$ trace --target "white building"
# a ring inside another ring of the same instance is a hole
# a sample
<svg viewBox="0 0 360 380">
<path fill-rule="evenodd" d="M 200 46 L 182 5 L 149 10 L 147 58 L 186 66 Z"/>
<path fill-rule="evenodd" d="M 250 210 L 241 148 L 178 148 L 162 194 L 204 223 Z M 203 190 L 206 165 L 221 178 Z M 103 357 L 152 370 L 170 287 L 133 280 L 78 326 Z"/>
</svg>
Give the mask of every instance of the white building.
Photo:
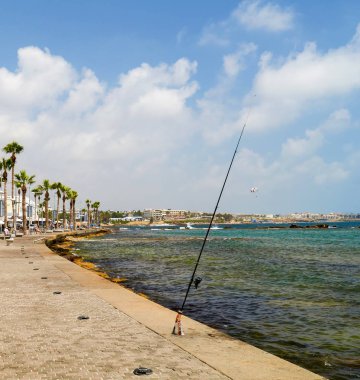
<svg viewBox="0 0 360 380">
<path fill-rule="evenodd" d="M 145 219 L 149 219 L 153 218 L 154 220 L 173 219 L 181 219 L 185 218 L 187 211 L 185 210 L 162 209 L 145 209 L 143 213 Z"/>
<path fill-rule="evenodd" d="M 15 215 L 17 222 L 22 222 L 22 197 L 17 195 L 13 203 L 11 196 L 7 196 L 6 205 L 7 203 L 7 216 L 8 222 L 12 223 L 13 217 L 13 204 L 15 201 Z M 39 218 L 35 210 L 35 202 L 26 197 L 26 214 L 27 220 L 31 223 Z M 4 195 L 3 191 L 0 191 L 0 221 L 3 225 L 5 218 L 5 204 Z"/>
</svg>

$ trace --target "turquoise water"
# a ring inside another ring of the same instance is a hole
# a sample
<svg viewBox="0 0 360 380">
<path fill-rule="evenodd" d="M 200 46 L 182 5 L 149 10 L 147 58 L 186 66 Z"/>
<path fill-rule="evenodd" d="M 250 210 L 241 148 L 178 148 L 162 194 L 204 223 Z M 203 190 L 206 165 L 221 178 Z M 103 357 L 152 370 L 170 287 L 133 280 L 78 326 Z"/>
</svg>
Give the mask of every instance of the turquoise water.
<svg viewBox="0 0 360 380">
<path fill-rule="evenodd" d="M 240 339 L 331 379 L 360 379 L 360 228 L 356 228 L 360 223 L 338 223 L 338 228 L 326 229 L 252 228 L 247 227 L 215 230 L 211 232 L 197 272 L 202 281 L 198 289 L 192 288 L 184 310 L 185 314 Z M 167 307 L 177 309 L 182 302 L 206 231 L 202 229 L 185 230 L 175 229 L 168 230 L 160 229 L 117 229 L 110 235 L 79 242 L 77 253 L 92 262 L 113 277 L 127 278 L 125 285 L 139 292 L 147 294 L 150 298 Z"/>
</svg>

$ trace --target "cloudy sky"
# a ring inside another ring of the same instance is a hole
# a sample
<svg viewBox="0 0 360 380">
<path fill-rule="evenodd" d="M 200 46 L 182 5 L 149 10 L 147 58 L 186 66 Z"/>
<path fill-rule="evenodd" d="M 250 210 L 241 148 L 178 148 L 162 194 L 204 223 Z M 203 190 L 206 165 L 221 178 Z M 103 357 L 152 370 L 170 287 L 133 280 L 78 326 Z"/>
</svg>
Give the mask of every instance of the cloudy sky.
<svg viewBox="0 0 360 380">
<path fill-rule="evenodd" d="M 211 211 L 214 207 L 241 129 L 247 117 L 247 124 L 219 211 L 256 213 L 325 212 L 360 212 L 360 106 L 360 0 L 333 0 L 325 6 L 322 1 L 304 0 L 252 1 L 194 0 L 106 0 L 0 0 L 0 138 L 2 146 L 14 139 L 25 147 L 17 165 L 41 181 L 46 178 L 64 183 L 79 192 L 79 207 L 86 198 L 100 201 L 103 209 L 175 208 Z M 249 191 L 255 185 L 259 190 L 254 194 Z"/>
</svg>

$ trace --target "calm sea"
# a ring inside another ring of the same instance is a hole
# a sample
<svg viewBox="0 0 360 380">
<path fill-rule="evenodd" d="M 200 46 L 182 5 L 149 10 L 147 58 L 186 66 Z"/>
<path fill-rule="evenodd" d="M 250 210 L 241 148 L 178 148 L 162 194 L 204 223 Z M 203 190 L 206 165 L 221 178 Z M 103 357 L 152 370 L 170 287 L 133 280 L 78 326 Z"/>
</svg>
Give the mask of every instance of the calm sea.
<svg viewBox="0 0 360 380">
<path fill-rule="evenodd" d="M 360 379 L 360 227 L 360 223 L 344 223 L 336 223 L 337 228 L 321 229 L 296 229 L 282 228 L 278 225 L 235 225 L 231 228 L 212 230 L 197 272 L 202 281 L 197 289 L 192 287 L 184 312 L 189 316 L 235 337 L 331 379 Z M 77 243 L 77 254 L 94 263 L 112 277 L 126 278 L 125 286 L 147 295 L 153 300 L 169 308 L 176 309 L 182 303 L 206 230 L 202 228 L 188 230 L 174 229 L 129 228 L 125 229 L 116 229 L 109 235 Z"/>
</svg>

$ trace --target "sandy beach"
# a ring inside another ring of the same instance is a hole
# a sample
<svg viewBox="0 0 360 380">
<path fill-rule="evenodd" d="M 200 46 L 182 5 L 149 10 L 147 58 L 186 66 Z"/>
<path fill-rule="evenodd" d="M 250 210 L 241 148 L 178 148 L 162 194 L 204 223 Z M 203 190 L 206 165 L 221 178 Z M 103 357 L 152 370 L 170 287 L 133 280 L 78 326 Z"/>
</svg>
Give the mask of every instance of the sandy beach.
<svg viewBox="0 0 360 380">
<path fill-rule="evenodd" d="M 132 372 L 138 367 L 146 367 L 154 371 L 147 378 L 160 379 L 302 379 L 321 379 L 322 377 L 242 342 L 231 338 L 207 326 L 183 316 L 184 337 L 170 334 L 177 314 L 58 255 L 47 248 L 43 241 L 32 242 L 40 236 L 16 238 L 10 246 L 0 241 L 1 326 L 0 349 L 1 360 L 0 377 L 4 379 L 121 379 L 138 378 Z"/>
</svg>

